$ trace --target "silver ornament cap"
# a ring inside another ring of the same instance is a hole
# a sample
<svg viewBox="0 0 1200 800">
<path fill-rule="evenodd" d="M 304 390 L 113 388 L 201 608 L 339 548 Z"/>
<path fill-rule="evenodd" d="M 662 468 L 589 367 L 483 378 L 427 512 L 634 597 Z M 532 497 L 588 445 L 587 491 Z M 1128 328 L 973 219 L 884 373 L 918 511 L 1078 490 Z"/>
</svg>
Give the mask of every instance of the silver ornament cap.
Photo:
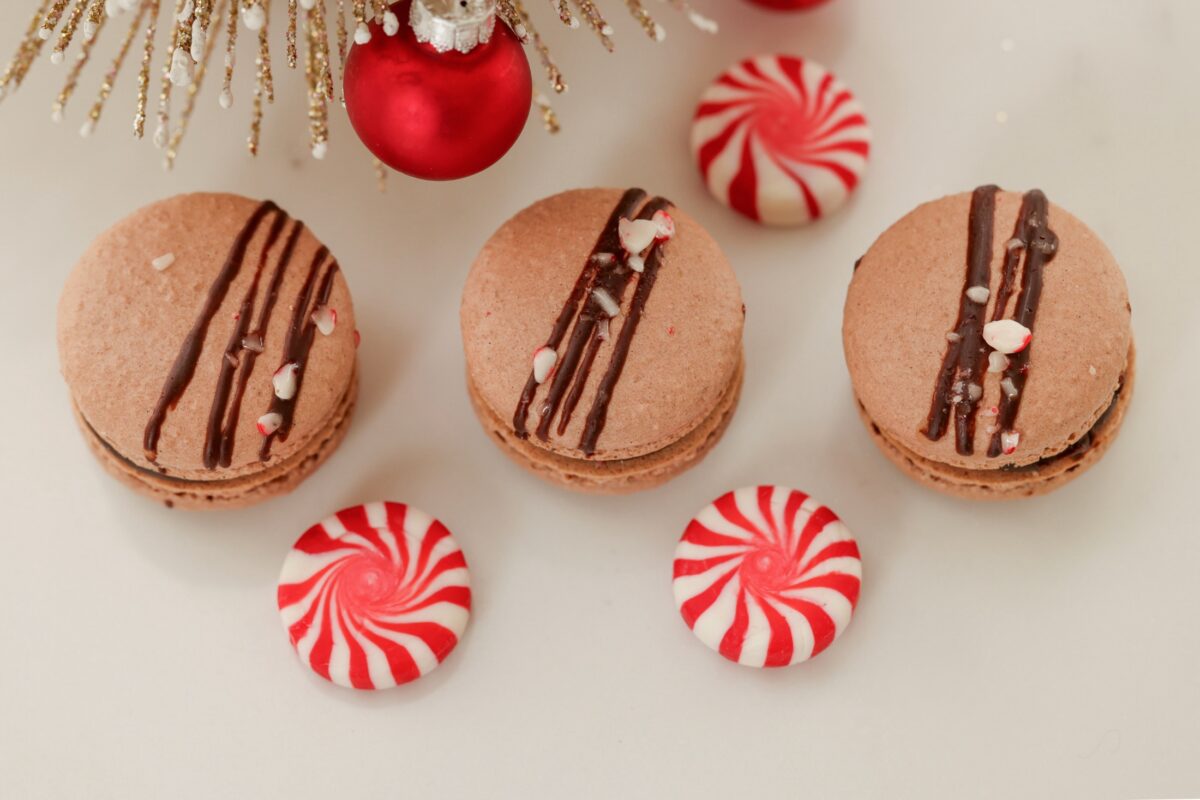
<svg viewBox="0 0 1200 800">
<path fill-rule="evenodd" d="M 494 30 L 496 13 L 495 0 L 411 0 L 410 23 L 418 41 L 429 44 L 439 52 L 455 51 L 466 53 L 490 39 Z"/>
</svg>

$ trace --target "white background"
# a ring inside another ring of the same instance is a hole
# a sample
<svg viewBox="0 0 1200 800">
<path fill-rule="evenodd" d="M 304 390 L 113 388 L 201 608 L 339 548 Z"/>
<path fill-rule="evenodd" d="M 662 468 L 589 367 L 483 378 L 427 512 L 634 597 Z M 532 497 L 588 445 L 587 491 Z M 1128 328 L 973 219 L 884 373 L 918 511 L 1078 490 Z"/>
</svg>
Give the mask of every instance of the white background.
<svg viewBox="0 0 1200 800">
<path fill-rule="evenodd" d="M 65 68 L 39 62 L 23 90 L 0 106 L 0 324 L 3 532 L 0 590 L 0 796 L 97 798 L 338 797 L 1148 797 L 1200 795 L 1200 491 L 1196 483 L 1200 266 L 1197 262 L 1200 3 L 1183 0 L 839 0 L 811 14 L 774 15 L 733 0 L 699 3 L 725 27 L 710 39 L 654 3 L 671 35 L 656 47 L 608 0 L 619 52 L 608 57 L 586 31 L 556 30 L 544 3 L 532 2 L 573 88 L 558 104 L 565 132 L 550 138 L 533 119 L 512 153 L 488 173 L 453 184 L 423 184 L 398 176 L 378 195 L 370 163 L 339 112 L 327 161 L 307 158 L 302 87 L 275 50 L 279 101 L 268 115 L 260 158 L 244 155 L 251 54 L 243 53 L 235 109 L 221 113 L 210 84 L 174 175 L 163 174 L 151 144 L 130 141 L 134 72 L 125 72 L 93 140 L 75 135 L 100 76 L 90 70 L 61 127 L 47 117 Z M 239 512 L 184 513 L 138 498 L 103 475 L 77 435 L 55 362 L 55 305 L 65 275 L 91 238 L 138 205 L 194 188 L 272 197 L 309 222 L 338 255 L 354 291 L 363 336 L 361 405 L 343 448 L 293 496 Z M 1139 352 L 1137 395 L 1120 441 L 1094 471 L 1050 497 L 995 506 L 944 498 L 909 481 L 876 452 L 855 414 L 839 343 L 841 307 L 852 264 L 878 233 L 919 201 L 993 180 L 1016 190 L 1038 186 L 1103 234 L 1127 272 Z M 723 442 L 701 466 L 662 489 L 627 498 L 577 496 L 538 481 L 511 465 L 476 425 L 464 389 L 458 318 L 459 290 L 475 251 L 501 221 L 535 199 L 567 187 L 637 184 L 668 195 L 710 227 L 738 269 L 748 308 L 744 401 Z M 297 664 L 274 607 L 275 578 L 289 545 L 307 526 L 340 507 L 379 497 L 409 502 L 445 520 L 465 549 L 471 566 L 476 610 L 464 641 L 441 669 L 413 685 L 375 695 L 328 686 Z M 691 514 L 726 489 L 762 481 L 801 487 L 835 508 L 859 538 L 865 560 L 864 595 L 848 633 L 813 663 L 757 672 L 728 663 L 695 641 L 672 606 L 672 548 Z M 763 231 L 708 198 L 687 153 L 688 119 L 701 88 L 732 60 L 773 49 L 805 55 L 831 66 L 862 98 L 876 133 L 871 169 L 855 200 L 839 215 L 803 231 Z M 0 9 L 6 59 L 33 2 L 6 0 Z"/>
</svg>

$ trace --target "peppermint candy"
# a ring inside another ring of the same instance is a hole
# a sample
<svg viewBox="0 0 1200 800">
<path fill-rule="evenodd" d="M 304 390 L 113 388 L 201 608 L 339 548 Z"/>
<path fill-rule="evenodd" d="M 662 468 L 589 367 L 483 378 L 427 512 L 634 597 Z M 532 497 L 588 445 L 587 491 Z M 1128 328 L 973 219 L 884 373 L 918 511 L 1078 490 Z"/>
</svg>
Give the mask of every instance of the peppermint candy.
<svg viewBox="0 0 1200 800">
<path fill-rule="evenodd" d="M 753 667 L 780 667 L 802 662 L 822 652 L 847 628 L 857 603 L 861 584 L 861 560 L 855 539 L 833 512 L 801 492 L 774 486 L 757 486 L 728 492 L 699 513 L 686 528 L 675 554 L 673 587 L 676 604 L 687 625 L 703 643 L 734 662 Z"/>
<path fill-rule="evenodd" d="M 753 220 L 772 225 L 801 225 L 823 217 L 842 205 L 857 186 L 867 164 L 871 135 L 861 106 L 850 91 L 820 64 L 793 56 L 777 55 L 746 59 L 723 74 L 704 92 L 694 118 L 691 133 L 692 151 L 709 190 L 721 202 Z"/>
</svg>

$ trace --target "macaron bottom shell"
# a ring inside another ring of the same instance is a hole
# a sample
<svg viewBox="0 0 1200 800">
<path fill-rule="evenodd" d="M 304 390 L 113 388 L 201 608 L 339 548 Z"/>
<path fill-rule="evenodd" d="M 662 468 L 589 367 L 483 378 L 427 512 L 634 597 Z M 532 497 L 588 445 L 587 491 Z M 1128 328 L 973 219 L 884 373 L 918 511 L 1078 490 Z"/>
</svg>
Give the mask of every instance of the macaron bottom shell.
<svg viewBox="0 0 1200 800">
<path fill-rule="evenodd" d="M 744 359 L 740 359 L 729 384 L 707 417 L 688 433 L 663 449 L 634 458 L 607 461 L 569 457 L 551 452 L 515 435 L 509 422 L 501 418 L 483 401 L 468 375 L 468 392 L 477 417 L 496 443 L 512 460 L 540 478 L 582 492 L 606 494 L 624 494 L 651 488 L 662 484 L 694 466 L 716 445 L 730 423 L 739 400 L 744 378 Z"/>
<path fill-rule="evenodd" d="M 1074 444 L 1056 456 L 1050 456 L 1028 466 L 1010 470 L 1001 468 L 982 470 L 968 469 L 941 463 L 918 455 L 882 432 L 867 414 L 861 403 L 855 400 L 859 415 L 876 445 L 892 462 L 913 479 L 930 488 L 965 499 L 1004 500 L 1043 495 L 1063 486 L 1081 475 L 1100 460 L 1117 437 L 1133 395 L 1135 376 L 1135 348 L 1131 345 L 1126 370 L 1110 407 L 1092 429 L 1084 435 L 1092 437 L 1090 445 L 1079 452 L 1069 453 Z"/>
<path fill-rule="evenodd" d="M 304 447 L 285 460 L 269 463 L 259 472 L 234 478 L 201 481 L 165 476 L 139 466 L 122 456 L 95 431 L 73 403 L 72 407 L 76 421 L 88 446 L 106 471 L 128 487 L 141 494 L 173 508 L 196 510 L 246 507 L 292 491 L 330 456 L 344 438 L 357 403 L 358 389 L 357 368 L 336 410 L 324 427 L 315 433 Z"/>
</svg>

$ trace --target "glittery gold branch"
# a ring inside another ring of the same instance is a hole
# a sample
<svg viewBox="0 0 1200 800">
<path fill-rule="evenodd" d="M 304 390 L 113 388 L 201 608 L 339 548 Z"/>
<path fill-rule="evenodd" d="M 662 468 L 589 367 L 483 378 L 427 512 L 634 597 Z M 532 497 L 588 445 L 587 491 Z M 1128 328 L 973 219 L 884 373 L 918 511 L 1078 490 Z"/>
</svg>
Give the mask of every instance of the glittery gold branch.
<svg viewBox="0 0 1200 800">
<path fill-rule="evenodd" d="M 81 72 L 88 63 L 96 38 L 84 42 L 52 107 L 52 119 L 59 122 L 63 117 L 64 109 L 76 90 Z"/>
<path fill-rule="evenodd" d="M 214 53 L 217 38 L 215 35 L 207 38 L 197 63 L 193 79 L 187 88 L 187 97 L 176 126 L 168 142 L 164 158 L 164 168 L 169 170 L 173 168 L 179 149 L 188 129 L 195 108 L 196 100 Z M 216 0 L 212 8 L 218 20 L 224 8 L 225 0 Z"/>
<path fill-rule="evenodd" d="M 99 121 L 104 106 L 111 94 L 112 88 L 125 60 L 150 4 L 149 0 L 142 0 L 137 12 L 124 37 L 118 51 L 109 69 L 106 73 L 97 96 L 80 131 L 82 136 L 89 136 L 94 130 Z M 89 46 L 94 39 L 85 41 L 85 47 Z"/>
<path fill-rule="evenodd" d="M 19 87 L 45 41 L 38 34 L 41 22 L 50 4 L 50 0 L 41 0 L 14 55 L 6 67 L 4 73 L 0 77 L 0 100 L 8 94 L 10 87 L 14 88 Z"/>
<path fill-rule="evenodd" d="M 287 21 L 283 36 L 288 67 L 300 64 L 299 39 L 302 24 L 305 51 L 303 61 L 308 98 L 307 117 L 312 156 L 323 158 L 329 139 L 329 106 L 337 95 L 332 50 L 336 34 L 337 68 L 342 78 L 349 46 L 370 41 L 372 21 L 381 26 L 383 35 L 394 36 L 401 23 L 383 0 L 248 0 L 35 0 L 36 7 L 12 57 L 0 75 L 0 101 L 20 86 L 48 40 L 52 42 L 50 61 L 62 63 L 71 47 L 81 40 L 53 107 L 53 117 L 60 120 L 92 55 L 93 45 L 109 20 L 128 12 L 133 12 L 80 133 L 89 134 L 98 122 L 135 40 L 142 34 L 137 82 L 137 106 L 132 128 L 137 139 L 144 136 L 153 79 L 159 78 L 154 143 L 166 150 L 164 164 L 173 165 L 196 106 L 201 80 L 212 68 L 220 32 L 224 29 L 223 80 L 218 100 L 222 108 L 232 107 L 238 29 L 243 25 L 257 37 L 248 151 L 258 154 L 265 106 L 274 102 L 274 79 L 271 60 L 269 22 L 272 6 L 286 5 Z M 555 93 L 563 93 L 568 85 L 522 0 L 481 0 L 495 5 L 497 15 L 534 51 Z M 570 29 L 586 25 L 608 51 L 614 50 L 613 30 L 600 10 L 601 0 L 547 0 L 553 14 Z M 665 32 L 644 7 L 645 0 L 622 0 L 635 21 L 651 39 L 662 40 Z M 716 24 L 696 12 L 686 0 L 661 0 L 701 29 L 715 33 Z M 547 97 L 538 92 L 533 101 L 547 131 L 558 132 L 560 123 Z M 172 91 L 186 92 L 178 119 L 172 122 Z M 327 20 L 328 13 L 336 13 L 336 31 Z M 171 15 L 160 24 L 164 4 Z"/>
<path fill-rule="evenodd" d="M 324 158 L 327 150 L 328 134 L 328 103 L 332 96 L 332 81 L 330 75 L 328 40 L 322 5 L 318 3 L 312 9 L 307 11 L 305 19 L 306 49 L 305 68 L 309 102 L 308 115 L 310 130 L 310 143 L 312 155 L 318 159 Z"/>
<path fill-rule="evenodd" d="M 521 28 L 532 43 L 534 48 L 538 54 L 540 61 L 555 92 L 562 93 L 566 91 L 567 85 L 558 67 L 520 0 L 511 0 L 512 9 L 520 23 Z"/>
<path fill-rule="evenodd" d="M 665 29 L 655 21 L 645 9 L 640 0 L 625 0 L 625 3 L 631 14 L 648 36 L 656 41 L 662 41 L 665 37 Z"/>
<path fill-rule="evenodd" d="M 157 122 L 153 140 L 155 146 L 161 148 L 166 145 L 169 127 L 169 120 L 171 93 L 173 84 L 171 72 L 179 46 L 179 26 L 174 24 L 170 26 L 171 34 L 164 64 L 161 70 L 160 90 L 158 102 Z M 176 0 L 175 9 L 172 19 L 177 20 L 183 11 L 186 0 Z"/>
<path fill-rule="evenodd" d="M 596 33 L 604 47 L 611 53 L 614 49 L 614 44 L 611 38 L 614 31 L 604 18 L 592 0 L 574 0 L 588 26 Z"/>
<path fill-rule="evenodd" d="M 85 12 L 88 0 L 76 0 L 76 4 L 72 9 L 51 53 L 50 59 L 52 63 L 57 64 L 63 62 L 65 49 L 70 45 L 79 23 Z"/>
<path fill-rule="evenodd" d="M 297 49 L 296 45 L 297 29 L 297 0 L 287 0 L 287 8 L 288 22 L 285 36 L 286 46 L 286 55 L 289 68 L 295 69 L 297 64 Z"/>
<path fill-rule="evenodd" d="M 143 138 L 150 81 L 150 72 L 154 48 L 154 41 L 161 4 L 161 0 L 148 0 L 148 8 L 149 14 L 146 26 L 140 67 L 137 82 L 138 89 L 137 96 L 137 108 L 134 121 L 133 129 L 135 137 L 139 139 Z"/>
</svg>

